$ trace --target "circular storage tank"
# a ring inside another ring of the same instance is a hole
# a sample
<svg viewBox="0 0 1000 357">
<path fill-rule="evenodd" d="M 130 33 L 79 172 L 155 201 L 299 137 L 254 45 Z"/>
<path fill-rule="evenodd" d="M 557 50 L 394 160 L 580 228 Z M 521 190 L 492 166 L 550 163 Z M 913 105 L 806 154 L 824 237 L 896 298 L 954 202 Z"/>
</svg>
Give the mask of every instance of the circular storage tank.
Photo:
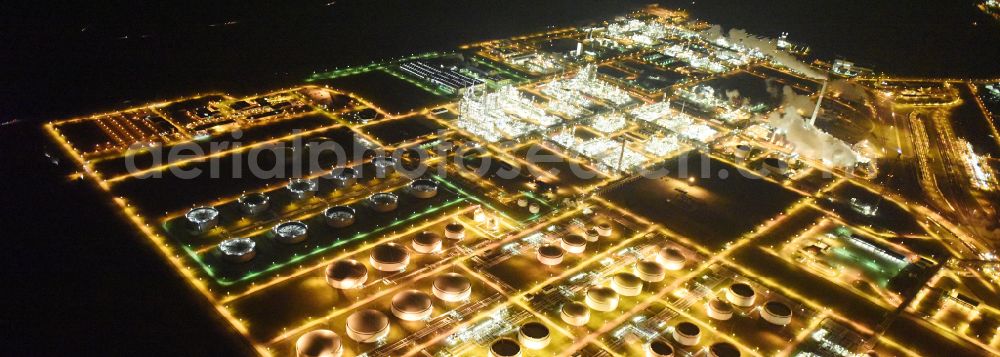
<svg viewBox="0 0 1000 357">
<path fill-rule="evenodd" d="M 767 174 L 779 175 L 779 176 L 787 174 L 788 168 L 788 164 L 780 159 L 770 157 L 763 160 L 762 168 L 766 171 Z"/>
<path fill-rule="evenodd" d="M 582 326 L 588 323 L 590 316 L 590 311 L 586 304 L 578 302 L 568 302 L 562 306 L 560 315 L 562 320 L 568 324 L 574 326 Z"/>
<path fill-rule="evenodd" d="M 741 354 L 738 348 L 731 344 L 727 342 L 717 342 L 719 343 L 712 344 L 709 348 L 709 355 L 712 357 L 739 357 Z"/>
<path fill-rule="evenodd" d="M 606 223 L 601 223 L 594 227 L 598 233 L 601 237 L 609 237 L 611 236 L 613 232 L 612 225 L 609 223 L 604 222 Z"/>
<path fill-rule="evenodd" d="M 471 294 L 472 286 L 470 280 L 462 275 L 455 273 L 446 273 L 436 278 L 432 284 L 432 291 L 435 297 L 447 302 L 456 302 L 463 301 L 469 298 Z"/>
<path fill-rule="evenodd" d="M 204 233 L 214 228 L 218 225 L 219 217 L 219 211 L 213 207 L 197 207 L 188 211 L 185 215 L 185 217 L 195 231 L 199 233 Z"/>
<path fill-rule="evenodd" d="M 224 240 L 218 244 L 218 251 L 223 259 L 229 262 L 236 263 L 246 262 L 254 258 L 256 254 L 256 244 L 252 239 L 246 238 L 233 238 Z"/>
<path fill-rule="evenodd" d="M 735 156 L 737 159 L 744 160 L 748 157 L 751 151 L 751 146 L 750 146 L 746 144 L 740 144 L 736 146 L 735 151 Z"/>
<path fill-rule="evenodd" d="M 528 199 L 524 197 L 521 197 L 517 199 L 517 206 L 522 208 L 527 207 L 529 203 Z"/>
<path fill-rule="evenodd" d="M 632 273 L 622 272 L 614 275 L 611 285 L 612 289 L 620 295 L 629 297 L 636 296 L 642 293 L 643 281 Z"/>
<path fill-rule="evenodd" d="M 241 196 L 238 200 L 241 211 L 248 216 L 256 216 L 264 212 L 269 208 L 270 202 L 269 197 L 263 193 L 249 193 Z"/>
<path fill-rule="evenodd" d="M 761 317 L 766 321 L 772 324 L 780 326 L 785 326 L 791 323 L 792 315 L 792 309 L 785 303 L 777 301 L 767 301 L 764 305 L 760 312 Z"/>
<path fill-rule="evenodd" d="M 585 238 L 590 242 L 595 242 L 599 240 L 600 236 L 599 231 L 595 228 L 591 228 L 587 230 L 585 234 Z"/>
<path fill-rule="evenodd" d="M 567 235 L 561 238 L 560 246 L 568 253 L 577 254 L 583 253 L 585 251 L 587 242 L 585 238 L 579 235 L 571 234 L 572 235 Z"/>
<path fill-rule="evenodd" d="M 489 357 L 517 357 L 521 356 L 521 347 L 518 342 L 508 338 L 502 338 L 493 342 L 490 346 Z"/>
<path fill-rule="evenodd" d="M 295 244 L 304 241 L 308 236 L 308 226 L 304 223 L 300 221 L 289 221 L 287 222 L 279 223 L 272 228 L 272 233 L 274 236 L 275 240 L 283 244 Z"/>
<path fill-rule="evenodd" d="M 657 255 L 656 259 L 658 263 L 668 270 L 674 271 L 683 269 L 686 264 L 686 257 L 680 250 L 672 247 L 667 247 L 660 250 Z"/>
<path fill-rule="evenodd" d="M 729 320 L 733 315 L 734 310 L 732 306 L 727 302 L 720 299 L 712 299 L 707 305 L 707 315 L 711 318 L 717 320 Z"/>
<path fill-rule="evenodd" d="M 446 225 L 445 230 L 445 237 L 449 239 L 460 240 L 464 239 L 466 234 L 464 225 L 457 222 L 453 222 Z"/>
<path fill-rule="evenodd" d="M 308 332 L 300 337 L 296 342 L 296 356 L 301 357 L 340 357 L 343 353 L 343 348 L 340 336 L 334 332 L 329 330 L 322 329 Z"/>
<path fill-rule="evenodd" d="M 613 289 L 605 287 L 594 286 L 588 289 L 585 300 L 587 305 L 592 309 L 599 311 L 606 312 L 612 311 L 616 309 L 619 301 L 619 294 Z"/>
<path fill-rule="evenodd" d="M 735 306 L 744 307 L 749 307 L 753 305 L 755 300 L 755 291 L 751 286 L 745 283 L 733 283 L 726 291 L 727 300 Z"/>
<path fill-rule="evenodd" d="M 385 192 L 374 194 L 368 198 L 368 202 L 371 208 L 377 212 L 390 212 L 395 210 L 398 206 L 399 197 L 393 193 Z"/>
<path fill-rule="evenodd" d="M 301 200 L 307 199 L 313 197 L 318 189 L 318 184 L 315 180 L 296 178 L 292 178 L 286 188 L 292 195 L 294 199 Z"/>
<path fill-rule="evenodd" d="M 685 321 L 677 324 L 672 332 L 672 336 L 675 341 L 685 346 L 693 346 L 698 344 L 700 340 L 700 328 L 696 325 L 690 322 Z"/>
<path fill-rule="evenodd" d="M 660 339 L 656 339 L 646 344 L 644 349 L 647 357 L 672 357 L 674 354 L 674 350 L 672 346 L 667 342 Z"/>
<path fill-rule="evenodd" d="M 376 310 L 369 309 L 365 310 L 360 310 L 353 313 L 347 318 L 346 327 L 346 331 L 349 338 L 358 342 L 365 343 L 369 343 L 374 342 L 388 335 L 390 330 L 389 319 L 383 313 Z"/>
<path fill-rule="evenodd" d="M 519 327 L 518 340 L 525 348 L 533 350 L 539 350 L 544 348 L 550 344 L 550 331 L 545 325 L 539 322 L 528 322 Z"/>
<path fill-rule="evenodd" d="M 659 282 L 665 279 L 665 271 L 662 265 L 653 261 L 639 261 L 635 264 L 634 269 L 635 275 L 644 281 L 649 282 Z"/>
<path fill-rule="evenodd" d="M 339 289 L 351 289 L 360 287 L 366 282 L 368 274 L 368 268 L 361 263 L 352 259 L 346 259 L 331 263 L 327 268 L 325 272 L 327 283 L 332 287 Z"/>
<path fill-rule="evenodd" d="M 370 262 L 375 269 L 385 272 L 397 272 L 405 269 L 408 264 L 410 259 L 409 254 L 405 248 L 398 244 L 391 242 L 375 246 L 372 250 L 370 257 Z"/>
<path fill-rule="evenodd" d="M 410 192 L 414 197 L 424 199 L 428 199 L 436 196 L 438 192 L 438 183 L 432 180 L 428 179 L 417 179 L 412 182 L 409 187 Z"/>
<path fill-rule="evenodd" d="M 538 261 L 545 265 L 552 266 L 557 265 L 561 263 L 564 257 L 564 253 L 563 249 L 558 246 L 553 245 L 549 244 L 545 244 L 540 246 L 537 250 L 537 257 Z"/>
<path fill-rule="evenodd" d="M 347 167 L 337 170 L 332 176 L 333 181 L 336 186 L 342 188 L 353 186 L 357 181 L 357 171 L 352 168 L 345 168 Z"/>
<path fill-rule="evenodd" d="M 343 228 L 352 225 L 356 219 L 356 211 L 354 208 L 347 206 L 335 206 L 329 208 L 324 211 L 324 215 L 329 226 L 335 228 Z"/>
<path fill-rule="evenodd" d="M 415 321 L 424 320 L 430 317 L 433 311 L 433 307 L 431 297 L 427 294 L 418 290 L 408 290 L 397 293 L 393 298 L 391 304 L 391 311 L 397 318 L 407 321 Z"/>
<path fill-rule="evenodd" d="M 417 252 L 423 254 L 428 254 L 440 251 L 442 247 L 442 240 L 441 236 L 435 233 L 427 231 L 422 231 L 415 235 L 411 242 L 412 248 Z"/>
<path fill-rule="evenodd" d="M 376 170 L 377 177 L 385 177 L 395 172 L 397 163 L 396 159 L 392 157 L 382 156 L 378 156 L 372 159 L 372 163 Z"/>
</svg>

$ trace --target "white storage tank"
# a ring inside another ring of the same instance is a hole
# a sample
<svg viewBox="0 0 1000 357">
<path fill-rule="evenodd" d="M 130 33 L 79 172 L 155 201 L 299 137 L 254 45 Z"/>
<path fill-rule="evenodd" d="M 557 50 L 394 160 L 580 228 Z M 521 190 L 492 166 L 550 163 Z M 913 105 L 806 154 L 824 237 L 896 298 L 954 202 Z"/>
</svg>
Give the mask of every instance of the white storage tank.
<svg viewBox="0 0 1000 357">
<path fill-rule="evenodd" d="M 466 300 L 471 296 L 472 286 L 470 280 L 462 275 L 455 273 L 446 273 L 436 278 L 432 284 L 432 291 L 435 296 L 440 299 L 447 302 L 458 302 Z"/>
<path fill-rule="evenodd" d="M 340 357 L 343 353 L 343 348 L 340 336 L 329 330 L 321 329 L 308 332 L 298 338 L 295 345 L 297 357 Z"/>
<path fill-rule="evenodd" d="M 361 263 L 352 259 L 346 259 L 331 263 L 326 269 L 325 274 L 327 283 L 332 287 L 339 289 L 352 289 L 360 287 L 366 282 L 368 274 L 368 268 Z"/>
<path fill-rule="evenodd" d="M 412 247 L 417 253 L 426 254 L 439 252 L 442 248 L 442 240 L 441 236 L 435 233 L 427 231 L 422 231 L 415 235 L 411 242 Z"/>
<path fill-rule="evenodd" d="M 581 326 L 585 325 L 589 322 L 590 314 L 588 306 L 579 302 L 568 302 L 563 305 L 560 311 L 561 319 L 568 324 L 574 326 Z"/>
<path fill-rule="evenodd" d="M 272 228 L 272 234 L 275 240 L 283 244 L 294 244 L 299 243 L 308 238 L 308 226 L 304 223 L 300 221 L 289 221 L 287 222 L 279 223 Z"/>
<path fill-rule="evenodd" d="M 433 312 L 433 304 L 429 295 L 418 290 L 406 290 L 396 294 L 391 301 L 391 312 L 398 318 L 405 321 L 415 321 L 424 320 L 430 317 Z"/>
<path fill-rule="evenodd" d="M 643 281 L 633 274 L 625 272 L 621 272 L 613 275 L 611 286 L 614 291 L 623 296 L 631 297 L 640 295 L 642 291 Z"/>
<path fill-rule="evenodd" d="M 185 217 L 194 230 L 199 233 L 204 233 L 216 227 L 219 221 L 219 211 L 213 207 L 197 207 L 188 211 L 185 215 Z"/>
<path fill-rule="evenodd" d="M 780 326 L 785 326 L 791 323 L 792 317 L 792 308 L 783 302 L 775 301 L 769 301 L 764 304 L 762 309 L 760 309 L 760 316 L 766 321 L 772 324 Z"/>
<path fill-rule="evenodd" d="M 588 289 L 585 299 L 587 306 L 596 311 L 607 312 L 615 310 L 617 308 L 619 300 L 619 294 L 613 289 L 606 287 L 595 286 Z"/>
<path fill-rule="evenodd" d="M 410 257 L 408 252 L 403 246 L 391 242 L 375 246 L 371 251 L 370 262 L 375 269 L 384 272 L 396 272 L 404 270 L 410 261 Z"/>
<path fill-rule="evenodd" d="M 524 324 L 519 328 L 518 337 L 518 342 L 526 348 L 533 350 L 539 350 L 545 348 L 550 342 L 550 331 L 543 323 L 531 321 Z"/>
<path fill-rule="evenodd" d="M 545 244 L 540 246 L 537 250 L 537 257 L 538 261 L 545 265 L 552 266 L 560 264 L 563 260 L 564 256 L 564 252 L 563 249 L 555 245 Z"/>
<path fill-rule="evenodd" d="M 246 238 L 232 238 L 221 241 L 217 249 L 223 259 L 232 263 L 241 263 L 249 261 L 255 257 L 256 253 L 256 244 L 252 239 Z"/>
<path fill-rule="evenodd" d="M 652 261 L 639 261 L 635 264 L 634 269 L 635 275 L 644 281 L 649 282 L 659 282 L 665 279 L 665 270 L 659 263 Z"/>
<path fill-rule="evenodd" d="M 683 252 L 676 248 L 670 247 L 665 247 L 658 252 L 656 259 L 665 269 L 673 271 L 681 270 L 685 267 L 687 260 Z"/>
<path fill-rule="evenodd" d="M 375 342 L 387 336 L 390 331 L 390 326 L 388 317 L 379 311 L 370 309 L 356 311 L 347 318 L 346 329 L 348 337 L 355 341 L 362 343 L 370 343 Z"/>
<path fill-rule="evenodd" d="M 756 295 L 755 291 L 749 284 L 743 283 L 733 283 L 726 291 L 727 300 L 735 306 L 744 307 L 750 307 L 754 304 Z"/>
<path fill-rule="evenodd" d="M 579 254 L 584 252 L 586 248 L 587 242 L 585 238 L 579 235 L 571 234 L 565 236 L 561 238 L 560 242 L 560 246 L 567 252 L 573 254 Z"/>
<path fill-rule="evenodd" d="M 692 346 L 696 345 L 700 342 L 701 334 L 701 329 L 696 325 L 690 322 L 685 321 L 677 324 L 674 328 L 672 335 L 673 339 L 678 343 L 685 346 Z"/>
</svg>

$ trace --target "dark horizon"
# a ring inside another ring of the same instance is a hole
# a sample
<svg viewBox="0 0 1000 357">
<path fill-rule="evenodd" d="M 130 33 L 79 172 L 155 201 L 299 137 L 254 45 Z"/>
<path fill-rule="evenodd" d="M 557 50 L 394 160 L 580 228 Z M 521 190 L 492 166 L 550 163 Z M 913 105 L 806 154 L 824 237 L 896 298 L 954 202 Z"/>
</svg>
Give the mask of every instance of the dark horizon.
<svg viewBox="0 0 1000 357">
<path fill-rule="evenodd" d="M 218 91 L 243 94 L 301 83 L 310 73 L 433 50 L 447 50 L 466 43 L 506 37 L 549 27 L 563 27 L 601 20 L 609 13 L 623 13 L 653 2 L 643 0 L 530 2 L 496 4 L 489 2 L 453 3 L 441 0 L 410 2 L 340 0 L 329 6 L 327 0 L 311 0 L 290 5 L 265 2 L 201 2 L 137 3 L 108 5 L 85 3 L 43 9 L 37 4 L 16 5 L 2 15 L 0 37 L 7 49 L 0 54 L 6 84 L 0 90 L 0 120 L 50 120 L 70 117 L 80 113 L 102 112 L 199 92 Z M 812 2 L 760 0 L 720 4 L 705 2 L 661 1 L 663 7 L 687 9 L 695 17 L 730 28 L 741 28 L 758 35 L 776 37 L 782 32 L 790 32 L 789 40 L 812 47 L 811 57 L 829 60 L 840 57 L 896 76 L 993 78 L 1000 75 L 995 59 L 1000 57 L 1000 23 L 977 10 L 974 1 L 915 3 L 901 0 L 875 2 Z"/>
</svg>

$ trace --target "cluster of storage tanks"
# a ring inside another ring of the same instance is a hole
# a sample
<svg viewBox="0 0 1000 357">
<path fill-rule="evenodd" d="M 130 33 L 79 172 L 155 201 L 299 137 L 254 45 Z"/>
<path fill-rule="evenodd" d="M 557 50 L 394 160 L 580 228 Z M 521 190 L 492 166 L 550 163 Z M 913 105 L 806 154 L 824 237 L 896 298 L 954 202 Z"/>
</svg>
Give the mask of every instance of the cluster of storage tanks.
<svg viewBox="0 0 1000 357">
<path fill-rule="evenodd" d="M 553 266 L 561 264 L 567 253 L 572 254 L 581 254 L 585 252 L 588 243 L 592 243 L 611 236 L 613 232 L 613 228 L 611 224 L 607 223 L 600 223 L 588 229 L 583 235 L 577 234 L 568 234 L 560 238 L 558 243 L 548 243 L 540 245 L 536 251 L 536 258 L 542 264 L 548 266 Z"/>
<path fill-rule="evenodd" d="M 445 273 L 435 278 L 432 284 L 431 293 L 413 289 L 399 291 L 391 299 L 389 314 L 375 309 L 364 309 L 356 311 L 347 317 L 344 329 L 346 336 L 352 340 L 361 343 L 374 343 L 387 337 L 391 329 L 390 315 L 401 321 L 423 321 L 431 318 L 434 310 L 434 297 L 445 303 L 468 301 L 472 291 L 471 281 L 463 275 L 452 273 Z M 334 262 L 328 266 L 325 272 L 327 282 L 331 287 L 344 290 L 362 288 L 368 277 L 367 266 L 357 261 L 348 259 Z M 298 356 L 341 356 L 343 349 L 340 336 L 331 330 L 317 330 L 302 335 L 295 344 Z"/>
<path fill-rule="evenodd" d="M 218 243 L 217 252 L 224 260 L 234 263 L 250 261 L 256 254 L 256 242 L 249 238 L 230 238 Z M 191 230 L 196 234 L 204 234 L 219 226 L 221 212 L 215 207 L 204 206 L 190 209 L 184 216 Z M 277 224 L 271 228 L 271 236 L 276 242 L 289 245 L 304 242 L 308 237 L 309 226 L 301 221 L 285 221 Z M 270 210 L 271 200 L 267 194 L 259 192 L 243 194 L 237 202 L 240 209 L 246 217 L 257 217 Z M 333 228 L 344 228 L 354 224 L 357 218 L 357 210 L 350 206 L 340 205 L 327 208 L 322 214 L 327 225 Z M 399 195 L 389 192 L 380 192 L 370 196 L 363 202 L 375 212 L 391 212 L 399 206 Z M 313 196 L 317 189 L 318 183 L 312 179 L 291 179 L 286 187 L 294 199 L 299 200 L 307 199 Z M 427 179 L 418 179 L 411 182 L 407 189 L 412 196 L 421 199 L 428 199 L 436 196 L 438 191 L 438 182 Z M 334 180 L 342 185 L 352 185 L 356 179 L 354 170 L 348 168 L 335 175 Z M 450 225 L 445 236 L 454 239 L 464 238 L 464 227 L 454 227 Z"/>
<path fill-rule="evenodd" d="M 345 329 L 346 336 L 355 341 L 365 343 L 381 340 L 389 334 L 392 316 L 401 321 L 422 321 L 433 317 L 434 299 L 447 303 L 467 301 L 472 293 L 472 282 L 462 274 L 446 273 L 435 277 L 429 293 L 418 290 L 403 290 L 393 295 L 389 311 L 385 312 L 369 309 L 356 311 L 347 318 Z M 682 270 L 688 265 L 688 254 L 677 247 L 660 247 L 650 258 L 636 262 L 630 271 L 619 272 L 611 277 L 609 286 L 593 286 L 586 291 L 583 302 L 567 302 L 560 309 L 561 320 L 572 326 L 584 326 L 590 321 L 591 311 L 608 312 L 617 310 L 621 297 L 631 297 L 640 295 L 645 284 L 663 281 L 668 271 Z M 408 248 L 402 243 L 383 243 L 371 249 L 367 266 L 351 258 L 334 262 L 326 268 L 326 280 L 331 287 L 338 289 L 357 289 L 365 286 L 370 268 L 387 274 L 405 270 L 410 262 L 410 251 L 420 254 L 433 254 L 441 251 L 444 239 L 464 239 L 465 227 L 458 223 L 449 223 L 443 233 L 424 231 L 413 235 Z M 757 293 L 749 283 L 736 282 L 726 288 L 723 295 L 707 302 L 707 317 L 716 320 L 730 320 L 738 309 L 758 311 L 763 320 L 775 325 L 784 326 L 791 322 L 792 310 L 787 304 L 777 301 L 769 301 L 757 306 Z M 602 224 L 589 228 L 585 234 L 566 234 L 557 242 L 539 245 L 536 259 L 543 265 L 559 265 L 567 254 L 583 254 L 588 244 L 613 235 L 612 225 Z M 545 348 L 550 342 L 550 329 L 540 322 L 527 322 L 519 327 L 517 337 L 505 337 L 494 340 L 489 346 L 488 356 L 521 356 L 524 350 L 537 350 Z M 700 344 L 703 330 L 692 322 L 682 321 L 672 327 L 668 336 L 651 341 L 643 346 L 647 356 L 675 356 L 674 346 L 692 347 Z M 316 330 L 302 336 L 295 347 L 300 356 L 339 355 L 343 349 L 339 335 L 330 330 Z M 740 356 L 739 348 L 727 342 L 718 342 L 704 348 L 706 355 L 717 357 Z M 336 212 L 347 212 L 348 206 L 328 208 L 327 217 L 337 216 Z M 316 354 L 318 350 L 328 354 Z"/>
<path fill-rule="evenodd" d="M 685 268 L 688 262 L 687 254 L 677 247 L 661 247 L 652 258 L 636 262 L 631 272 L 619 272 L 611 277 L 609 287 L 593 286 L 586 291 L 583 302 L 574 301 L 566 303 L 561 307 L 560 314 L 562 321 L 572 326 L 584 326 L 590 321 L 591 311 L 608 312 L 616 310 L 621 297 L 638 296 L 641 292 L 644 284 L 662 281 L 667 271 L 677 271 Z M 710 319 L 722 321 L 731 319 L 738 308 L 750 311 L 758 311 L 762 320 L 777 326 L 785 326 L 792 322 L 792 310 L 786 303 L 778 301 L 768 301 L 757 306 L 757 293 L 749 283 L 737 282 L 727 287 L 723 298 L 714 298 L 707 303 L 707 314 Z M 701 341 L 702 331 L 699 326 L 691 322 L 684 321 L 676 324 L 670 331 L 669 338 L 654 340 L 644 346 L 647 356 L 674 356 L 673 344 L 688 347 L 697 346 Z M 740 355 L 739 349 L 726 341 L 709 345 L 705 350 L 708 356 L 728 357 Z M 556 256 L 553 245 L 541 245 L 538 252 L 540 261 Z M 562 243 L 571 247 L 580 240 L 570 235 L 568 241 Z M 563 247 L 564 251 L 570 252 L 569 247 Z"/>
<path fill-rule="evenodd" d="M 422 321 L 432 318 L 435 298 L 444 303 L 455 303 L 467 301 L 472 295 L 472 283 L 469 278 L 457 273 L 445 273 L 436 277 L 432 282 L 430 292 L 410 289 L 397 292 L 392 298 L 388 313 L 372 309 L 358 310 L 347 317 L 345 328 L 345 335 L 352 340 L 362 343 L 370 343 L 384 339 L 390 333 L 390 316 L 402 321 Z M 395 273 L 405 270 L 410 263 L 410 251 L 404 245 L 392 242 L 377 245 L 370 250 L 368 265 L 353 259 L 343 259 L 332 262 L 325 270 L 325 280 L 333 289 L 345 290 L 364 288 L 369 276 L 369 266 L 376 271 L 383 273 Z M 317 330 L 303 335 L 295 346 L 299 356 L 339 356 L 342 351 L 339 334 L 328 330 Z M 433 254 L 442 250 L 442 239 L 460 240 L 465 238 L 465 227 L 459 223 L 454 222 L 446 225 L 443 236 L 435 232 L 425 231 L 414 234 L 410 243 L 412 250 L 419 254 Z M 316 354 L 317 351 L 330 354 Z"/>
<path fill-rule="evenodd" d="M 641 260 L 635 263 L 630 272 L 626 271 L 619 272 L 612 276 L 608 287 L 600 286 L 593 286 L 586 291 L 583 302 L 568 302 L 561 307 L 560 315 L 563 322 L 573 326 L 583 326 L 589 322 L 592 310 L 602 312 L 609 312 L 617 309 L 621 296 L 628 297 L 634 297 L 640 295 L 645 284 L 659 282 L 665 279 L 667 271 L 674 271 L 683 269 L 687 263 L 687 256 L 680 250 L 673 247 L 665 247 L 658 249 L 651 259 Z M 603 226 L 598 233 L 602 236 L 610 236 L 610 226 Z M 539 249 L 539 260 L 542 260 L 543 248 L 552 247 L 543 245 Z M 571 238 L 569 242 L 579 241 L 575 238 Z"/>
<path fill-rule="evenodd" d="M 522 324 L 518 327 L 517 339 L 504 337 L 494 340 L 490 345 L 487 354 L 488 357 L 518 357 L 522 356 L 522 350 L 541 350 L 548 346 L 551 340 L 549 328 L 540 322 L 531 321 Z"/>
<path fill-rule="evenodd" d="M 749 283 L 737 282 L 730 285 L 725 291 L 725 300 L 720 299 L 716 299 L 709 302 L 707 307 L 709 317 L 718 320 L 727 320 L 731 318 L 735 307 L 745 309 L 754 309 L 758 311 L 761 318 L 768 323 L 778 326 L 785 326 L 791 323 L 792 317 L 792 308 L 787 304 L 783 302 L 775 300 L 767 301 L 759 306 L 756 306 L 757 294 L 755 290 Z"/>
</svg>

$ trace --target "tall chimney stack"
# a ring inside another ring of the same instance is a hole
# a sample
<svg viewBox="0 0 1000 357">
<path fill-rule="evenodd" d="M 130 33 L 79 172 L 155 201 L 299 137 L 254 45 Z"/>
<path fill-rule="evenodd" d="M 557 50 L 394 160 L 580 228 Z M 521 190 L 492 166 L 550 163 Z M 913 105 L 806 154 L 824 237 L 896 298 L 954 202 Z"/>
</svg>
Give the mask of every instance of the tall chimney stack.
<svg viewBox="0 0 1000 357">
<path fill-rule="evenodd" d="M 812 115 L 808 123 L 810 126 L 814 126 L 824 98 L 827 87 L 829 80 L 824 80 L 816 106 Z"/>
</svg>

